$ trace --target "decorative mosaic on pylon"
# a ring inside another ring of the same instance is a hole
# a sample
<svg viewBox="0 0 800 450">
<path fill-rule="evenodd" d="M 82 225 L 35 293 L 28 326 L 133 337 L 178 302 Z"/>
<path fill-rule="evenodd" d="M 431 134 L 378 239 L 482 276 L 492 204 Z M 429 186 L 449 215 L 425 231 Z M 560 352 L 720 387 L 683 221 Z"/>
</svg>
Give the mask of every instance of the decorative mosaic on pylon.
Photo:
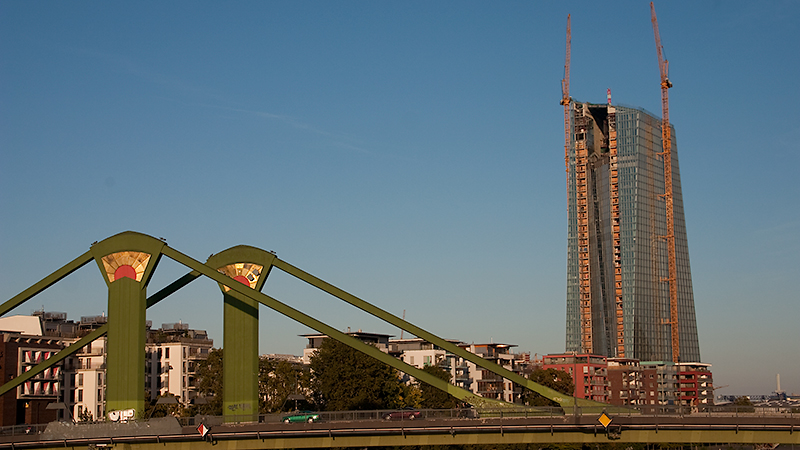
<svg viewBox="0 0 800 450">
<path fill-rule="evenodd" d="M 142 281 L 143 276 L 149 262 L 151 255 L 143 252 L 127 251 L 107 255 L 102 258 L 104 268 L 110 282 L 113 282 L 120 278 L 125 277 L 134 279 L 138 282 Z"/>
<path fill-rule="evenodd" d="M 263 269 L 263 266 L 252 263 L 234 263 L 218 269 L 219 272 L 250 287 L 251 289 L 255 289 L 257 283 Z M 222 286 L 226 292 L 230 290 L 230 288 L 226 286 Z"/>
</svg>

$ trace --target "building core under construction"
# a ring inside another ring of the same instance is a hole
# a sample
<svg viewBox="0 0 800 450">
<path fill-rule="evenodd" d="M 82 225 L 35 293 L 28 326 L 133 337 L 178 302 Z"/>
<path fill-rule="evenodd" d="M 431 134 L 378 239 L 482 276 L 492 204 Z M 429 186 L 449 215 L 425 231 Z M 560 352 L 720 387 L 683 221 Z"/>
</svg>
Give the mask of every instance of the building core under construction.
<svg viewBox="0 0 800 450">
<path fill-rule="evenodd" d="M 570 100 L 568 105 L 571 134 L 568 138 L 567 163 L 568 185 L 568 231 L 566 351 L 650 361 L 669 361 L 673 359 L 670 300 L 667 215 L 664 198 L 665 176 L 662 142 L 662 120 L 640 109 L 604 104 L 583 103 Z M 692 284 L 675 134 L 672 129 L 671 156 L 673 205 L 679 351 L 681 361 L 700 361 Z"/>
</svg>

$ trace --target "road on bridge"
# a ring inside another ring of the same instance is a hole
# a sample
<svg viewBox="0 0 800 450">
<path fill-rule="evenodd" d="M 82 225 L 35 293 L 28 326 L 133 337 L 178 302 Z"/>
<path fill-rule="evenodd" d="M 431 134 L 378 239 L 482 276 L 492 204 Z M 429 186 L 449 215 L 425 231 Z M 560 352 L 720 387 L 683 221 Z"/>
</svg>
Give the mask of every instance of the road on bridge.
<svg viewBox="0 0 800 450">
<path fill-rule="evenodd" d="M 322 422 L 282 424 L 276 416 L 271 422 L 238 424 L 211 424 L 207 436 L 201 436 L 196 423 L 182 426 L 173 418 L 123 424 L 104 423 L 92 425 L 61 424 L 61 435 L 55 431 L 59 426 L 52 423 L 44 433 L 37 435 L 0 436 L 0 449 L 91 448 L 122 445 L 129 450 L 148 450 L 155 449 L 178 450 L 205 445 L 213 446 L 217 450 L 243 450 L 261 448 L 291 448 L 360 447 L 410 445 L 449 445 L 484 444 L 636 442 L 645 443 L 733 443 L 752 444 L 771 443 L 800 444 L 800 415 L 790 414 L 772 416 L 738 415 L 649 416 L 639 415 L 613 417 L 607 428 L 595 416 L 577 415 L 538 417 L 501 417 L 461 418 L 423 417 L 413 420 L 324 420 L 336 416 L 332 413 L 323 413 Z"/>
</svg>

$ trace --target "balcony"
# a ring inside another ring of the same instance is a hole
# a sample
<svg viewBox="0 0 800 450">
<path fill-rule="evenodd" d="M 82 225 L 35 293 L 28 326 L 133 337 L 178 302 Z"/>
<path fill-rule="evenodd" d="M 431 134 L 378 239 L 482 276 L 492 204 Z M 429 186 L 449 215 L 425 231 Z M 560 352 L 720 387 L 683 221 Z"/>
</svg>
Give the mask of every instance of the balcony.
<svg viewBox="0 0 800 450">
<path fill-rule="evenodd" d="M 81 363 L 78 368 L 80 370 L 102 370 L 106 369 L 106 362 L 95 362 L 88 360 L 81 360 Z"/>
</svg>

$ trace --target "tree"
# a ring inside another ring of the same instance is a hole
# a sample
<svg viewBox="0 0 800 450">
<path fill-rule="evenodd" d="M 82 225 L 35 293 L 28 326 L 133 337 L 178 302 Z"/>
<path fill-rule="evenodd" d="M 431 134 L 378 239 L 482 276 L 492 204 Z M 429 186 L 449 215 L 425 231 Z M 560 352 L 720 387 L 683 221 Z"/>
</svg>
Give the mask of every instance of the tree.
<svg viewBox="0 0 800 450">
<path fill-rule="evenodd" d="M 79 422 L 92 422 L 94 421 L 92 413 L 90 412 L 88 408 L 81 408 L 78 415 L 77 420 Z"/>
<path fill-rule="evenodd" d="M 404 406 L 403 398 L 404 388 L 395 369 L 377 360 L 331 338 L 324 340 L 311 360 L 311 377 L 315 400 L 320 409 L 333 410 L 349 410 L 392 409 Z"/>
<path fill-rule="evenodd" d="M 449 409 L 454 408 L 458 405 L 459 401 L 454 397 L 448 393 L 440 390 L 426 383 L 417 381 L 420 390 L 422 399 L 420 406 L 424 408 L 430 408 Z M 449 383 L 452 377 L 450 373 L 442 368 L 434 365 L 427 365 L 422 370 L 443 380 Z"/>
<path fill-rule="evenodd" d="M 285 360 L 277 361 L 270 361 L 266 357 L 262 357 L 259 362 L 259 409 L 262 414 L 284 411 L 291 409 L 295 406 L 307 408 L 309 403 L 305 400 L 293 400 L 288 397 L 292 395 L 306 397 L 310 392 L 310 374 L 308 369 L 301 365 L 291 363 Z"/>
<path fill-rule="evenodd" d="M 570 396 L 574 395 L 574 386 L 572 378 L 567 372 L 551 368 L 547 369 L 537 368 L 529 376 L 530 380 Z M 559 404 L 542 396 L 536 392 L 526 391 L 526 403 L 531 406 L 559 406 Z"/>
<path fill-rule="evenodd" d="M 197 372 L 196 379 L 199 394 L 205 397 L 206 404 L 198 406 L 198 413 L 214 415 L 222 415 L 222 397 L 223 349 L 212 349 L 209 354 L 207 359 L 197 362 Z"/>
<path fill-rule="evenodd" d="M 144 418 L 154 418 L 170 416 L 175 416 L 180 417 L 190 415 L 190 411 L 186 410 L 180 403 L 180 402 L 176 395 L 169 393 L 164 395 L 160 395 L 155 398 L 151 398 L 150 393 L 147 392 L 145 404 Z M 167 397 L 176 398 L 175 403 L 166 403 L 158 404 L 158 400 L 161 398 L 169 398 Z"/>
<path fill-rule="evenodd" d="M 736 408 L 737 411 L 742 412 L 754 412 L 755 410 L 752 402 L 749 397 L 745 396 L 740 396 L 735 398 L 733 404 Z"/>
</svg>

